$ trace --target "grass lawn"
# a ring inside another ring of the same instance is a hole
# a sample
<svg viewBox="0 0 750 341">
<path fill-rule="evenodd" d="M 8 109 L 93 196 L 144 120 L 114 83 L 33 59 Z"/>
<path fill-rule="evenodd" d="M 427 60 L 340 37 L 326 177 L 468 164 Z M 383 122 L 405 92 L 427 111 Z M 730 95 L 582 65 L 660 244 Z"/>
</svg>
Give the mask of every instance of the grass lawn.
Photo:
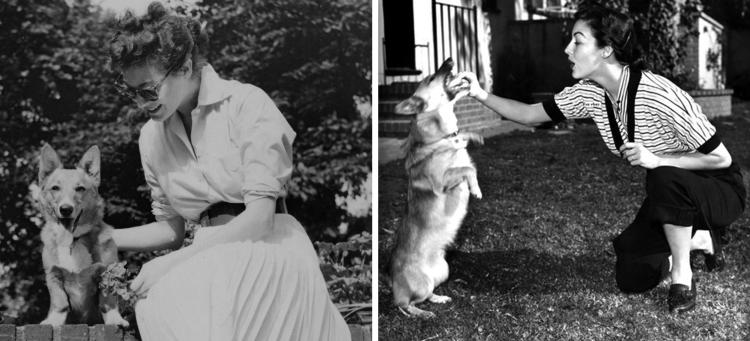
<svg viewBox="0 0 750 341">
<path fill-rule="evenodd" d="M 723 247 L 729 264 L 721 273 L 707 273 L 700 257 L 693 274 L 697 281 L 698 305 L 693 311 L 677 316 L 668 314 L 666 302 L 668 282 L 644 294 L 621 294 L 615 285 L 614 271 L 615 258 L 611 240 L 631 222 L 644 197 L 645 170 L 629 166 L 607 150 L 593 124 L 578 123 L 570 134 L 557 135 L 544 131 L 512 133 L 488 139 L 485 145 L 469 150 L 478 168 L 483 200 L 471 200 L 466 220 L 447 256 L 451 273 L 449 279 L 434 291 L 452 297 L 453 301 L 444 305 L 423 302 L 419 307 L 437 313 L 432 321 L 406 317 L 393 306 L 390 288 L 381 278 L 379 285 L 379 340 L 741 340 L 750 337 L 750 215 L 747 211 L 728 230 L 729 244 Z M 380 272 L 386 269 L 386 255 L 393 242 L 393 231 L 400 226 L 406 203 L 406 180 L 402 160 L 380 166 L 379 191 Z M 746 169 L 750 169 L 750 111 L 737 109 L 732 116 L 713 121 L 733 157 Z"/>
</svg>

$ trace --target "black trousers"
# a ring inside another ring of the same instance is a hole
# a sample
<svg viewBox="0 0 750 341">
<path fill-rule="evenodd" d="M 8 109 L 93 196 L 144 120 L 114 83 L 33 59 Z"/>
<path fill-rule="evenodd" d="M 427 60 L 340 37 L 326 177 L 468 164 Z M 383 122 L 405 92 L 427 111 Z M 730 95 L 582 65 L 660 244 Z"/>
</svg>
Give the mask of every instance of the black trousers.
<svg viewBox="0 0 750 341">
<path fill-rule="evenodd" d="M 746 195 L 739 167 L 733 163 L 729 168 L 720 170 L 700 171 L 692 171 L 674 167 L 660 167 L 647 171 L 646 186 L 647 196 L 633 221 L 613 242 L 616 255 L 616 281 L 619 289 L 627 293 L 643 292 L 656 287 L 669 273 L 669 257 L 671 253 L 663 228 L 664 223 L 680 226 L 692 226 L 693 236 L 698 229 L 713 229 L 727 226 L 737 219 L 744 209 Z"/>
</svg>

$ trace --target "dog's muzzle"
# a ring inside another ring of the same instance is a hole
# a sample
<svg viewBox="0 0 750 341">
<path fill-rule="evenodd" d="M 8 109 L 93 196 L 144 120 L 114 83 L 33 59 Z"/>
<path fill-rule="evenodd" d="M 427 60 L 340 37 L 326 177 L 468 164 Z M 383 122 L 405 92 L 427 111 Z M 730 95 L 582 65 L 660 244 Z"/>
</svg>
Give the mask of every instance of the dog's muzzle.
<svg viewBox="0 0 750 341">
<path fill-rule="evenodd" d="M 72 205 L 61 205 L 58 209 L 58 214 L 59 212 L 58 218 L 59 222 L 65 227 L 65 229 L 71 232 L 74 232 L 76 226 L 82 212 L 77 215 L 78 216 L 73 216 L 75 210 Z"/>
</svg>

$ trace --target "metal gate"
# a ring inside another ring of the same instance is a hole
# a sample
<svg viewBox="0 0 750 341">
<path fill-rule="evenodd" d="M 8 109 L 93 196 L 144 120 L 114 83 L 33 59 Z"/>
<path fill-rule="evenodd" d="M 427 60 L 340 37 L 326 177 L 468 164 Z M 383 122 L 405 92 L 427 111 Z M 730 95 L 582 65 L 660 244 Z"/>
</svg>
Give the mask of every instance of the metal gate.
<svg viewBox="0 0 750 341">
<path fill-rule="evenodd" d="M 452 57 L 459 71 L 471 71 L 476 73 L 479 71 L 478 30 L 477 21 L 478 11 L 476 6 L 468 7 L 447 4 L 432 0 L 434 56 L 435 71 L 446 58 Z"/>
</svg>

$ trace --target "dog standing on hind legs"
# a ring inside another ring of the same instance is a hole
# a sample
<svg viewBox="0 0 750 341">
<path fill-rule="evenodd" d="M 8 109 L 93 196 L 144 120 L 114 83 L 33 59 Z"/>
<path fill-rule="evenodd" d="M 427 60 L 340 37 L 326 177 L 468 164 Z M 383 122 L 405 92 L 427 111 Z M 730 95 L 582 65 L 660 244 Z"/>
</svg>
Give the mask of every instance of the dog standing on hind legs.
<svg viewBox="0 0 750 341">
<path fill-rule="evenodd" d="M 453 62 L 449 57 L 436 72 L 422 81 L 413 95 L 396 106 L 397 114 L 416 115 L 411 125 L 409 135 L 404 145 L 406 151 L 405 166 L 408 178 L 407 213 L 396 235 L 396 243 L 391 255 L 389 272 L 394 302 L 402 312 L 408 315 L 424 318 L 434 317 L 434 313 L 419 309 L 414 305 L 425 300 L 435 303 L 445 303 L 451 301 L 450 297 L 433 294 L 433 289 L 448 278 L 449 268 L 444 258 L 446 247 L 452 242 L 466 214 L 470 194 L 478 198 L 482 196 L 477 180 L 475 167 L 466 149 L 469 141 L 484 143 L 479 134 L 458 132 L 457 118 L 453 109 L 456 101 L 465 94 L 460 88 L 448 86 L 454 77 L 452 73 Z"/>
<path fill-rule="evenodd" d="M 64 169 L 58 155 L 50 146 L 45 144 L 41 151 L 39 166 L 39 182 L 40 190 L 37 198 L 38 206 L 44 217 L 44 223 L 41 234 L 43 245 L 42 257 L 48 290 L 50 295 L 50 307 L 47 317 L 40 324 L 60 325 L 66 323 L 78 323 L 93 324 L 102 323 L 126 327 L 130 324 L 119 314 L 117 297 L 102 294 L 98 288 L 99 277 L 109 264 L 117 263 L 117 248 L 112 238 L 113 228 L 103 221 L 103 201 L 97 192 L 100 181 L 100 153 L 98 147 L 93 146 L 85 153 L 75 169 Z"/>
</svg>

